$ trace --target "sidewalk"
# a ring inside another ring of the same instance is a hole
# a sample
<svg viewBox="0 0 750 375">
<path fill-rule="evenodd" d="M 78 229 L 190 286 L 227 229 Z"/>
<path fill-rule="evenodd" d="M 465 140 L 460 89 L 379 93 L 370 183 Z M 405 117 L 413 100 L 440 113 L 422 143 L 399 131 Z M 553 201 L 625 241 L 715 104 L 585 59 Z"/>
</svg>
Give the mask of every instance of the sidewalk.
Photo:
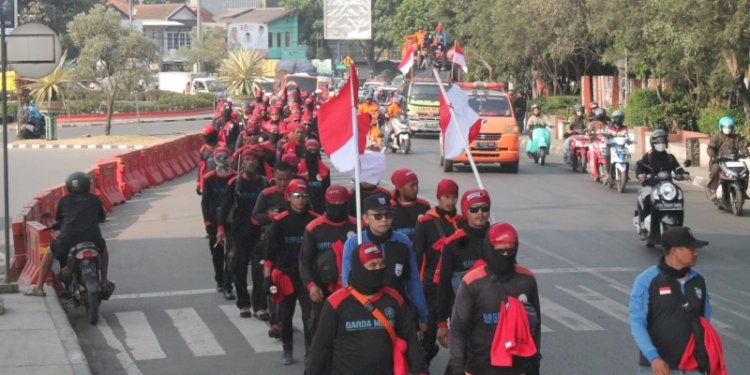
<svg viewBox="0 0 750 375">
<path fill-rule="evenodd" d="M 53 289 L 46 285 L 47 297 L 27 297 L 20 293 L 0 295 L 5 311 L 0 318 L 0 373 L 7 375 L 40 375 L 44 374 L 55 375 L 91 375 L 88 362 L 84 355 L 76 335 Z"/>
</svg>

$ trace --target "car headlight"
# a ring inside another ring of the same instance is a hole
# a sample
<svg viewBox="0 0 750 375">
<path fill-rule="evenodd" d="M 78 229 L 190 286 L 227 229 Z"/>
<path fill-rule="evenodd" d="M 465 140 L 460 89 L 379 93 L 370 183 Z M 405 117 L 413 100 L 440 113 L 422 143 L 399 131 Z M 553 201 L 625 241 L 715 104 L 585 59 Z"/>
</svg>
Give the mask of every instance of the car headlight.
<svg viewBox="0 0 750 375">
<path fill-rule="evenodd" d="M 675 185 L 671 183 L 665 183 L 660 186 L 659 192 L 664 199 L 667 200 L 673 200 L 677 195 L 677 189 Z"/>
</svg>

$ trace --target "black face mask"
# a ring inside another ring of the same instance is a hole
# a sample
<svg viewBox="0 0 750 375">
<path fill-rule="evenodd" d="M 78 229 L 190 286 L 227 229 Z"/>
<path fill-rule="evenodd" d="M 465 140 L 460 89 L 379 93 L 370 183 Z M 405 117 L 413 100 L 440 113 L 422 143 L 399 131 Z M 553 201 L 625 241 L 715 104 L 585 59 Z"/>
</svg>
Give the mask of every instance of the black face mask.
<svg viewBox="0 0 750 375">
<path fill-rule="evenodd" d="M 278 141 L 279 137 L 279 133 L 276 133 L 268 132 L 264 134 L 264 139 L 268 140 L 271 143 L 275 143 Z"/>
<path fill-rule="evenodd" d="M 666 264 L 664 257 L 661 257 L 658 264 L 660 271 L 667 275 L 671 276 L 677 279 L 683 278 L 687 275 L 689 271 L 689 267 L 684 268 L 680 270 L 678 270 Z"/>
<path fill-rule="evenodd" d="M 503 255 L 503 251 L 495 251 L 486 239 L 483 246 L 483 256 L 487 265 L 487 270 L 491 273 L 497 276 L 503 281 L 508 279 L 515 273 L 516 255 L 518 254 L 508 255 Z"/>
<path fill-rule="evenodd" d="M 371 295 L 377 293 L 383 286 L 385 274 L 385 268 L 377 270 L 368 270 L 362 265 L 357 252 L 351 260 L 352 266 L 348 281 L 351 286 L 359 292 L 366 295 Z"/>
<path fill-rule="evenodd" d="M 225 109 L 222 114 L 222 118 L 225 122 L 230 120 L 231 118 L 231 109 Z"/>
<path fill-rule="evenodd" d="M 318 173 L 318 160 L 320 159 L 320 155 L 318 152 L 312 153 L 308 151 L 305 151 L 304 158 L 306 162 L 307 168 L 311 173 L 309 177 L 310 178 L 316 178 L 316 176 L 312 174 L 312 172 Z"/>
<path fill-rule="evenodd" d="M 347 219 L 348 215 L 347 208 L 348 208 L 346 203 L 338 204 L 334 204 L 326 203 L 326 210 L 325 214 L 328 219 L 334 222 L 341 222 Z"/>
<path fill-rule="evenodd" d="M 204 136 L 204 142 L 209 145 L 215 145 L 217 142 L 218 144 L 218 134 L 216 133 L 211 133 L 211 134 Z"/>
</svg>

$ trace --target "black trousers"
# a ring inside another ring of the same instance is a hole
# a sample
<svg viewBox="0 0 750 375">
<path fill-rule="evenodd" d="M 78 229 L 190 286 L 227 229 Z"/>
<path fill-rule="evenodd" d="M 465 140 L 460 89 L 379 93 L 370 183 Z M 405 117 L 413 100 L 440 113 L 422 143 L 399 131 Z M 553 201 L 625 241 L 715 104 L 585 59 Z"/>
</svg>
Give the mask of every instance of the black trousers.
<svg viewBox="0 0 750 375">
<path fill-rule="evenodd" d="M 225 261 L 228 259 L 225 253 L 225 246 L 221 244 L 217 244 L 216 237 L 217 239 L 217 229 L 215 225 L 211 225 L 206 228 L 209 236 L 209 247 L 212 259 L 212 262 L 214 270 L 214 276 L 217 286 L 221 286 L 228 290 L 232 289 L 231 279 L 232 280 L 229 270 L 229 263 Z"/>
<path fill-rule="evenodd" d="M 423 333 L 422 347 L 426 357 L 434 348 L 436 343 L 437 327 L 437 302 L 438 286 L 431 283 L 424 283 L 423 287 L 428 309 L 428 314 L 427 331 Z"/>
<path fill-rule="evenodd" d="M 298 277 L 292 277 L 295 293 L 285 297 L 283 301 L 279 304 L 279 318 L 282 330 L 282 343 L 284 351 L 293 351 L 293 317 L 295 312 L 297 301 L 299 301 L 302 311 L 303 331 L 305 339 L 305 354 L 309 351 L 310 344 L 312 339 L 310 331 L 310 317 L 312 308 L 312 304 L 308 292 Z"/>
<path fill-rule="evenodd" d="M 253 257 L 253 253 L 258 236 L 257 233 L 249 232 L 232 233 L 231 253 L 231 267 L 233 279 L 235 285 L 237 296 L 236 304 L 238 308 L 250 307 L 254 304 L 247 290 L 248 267 Z M 263 289 L 258 285 L 262 284 L 262 269 L 261 272 L 261 279 L 260 284 L 256 284 L 255 277 L 253 277 L 254 291 Z M 257 275 L 257 272 L 252 273 Z"/>
</svg>

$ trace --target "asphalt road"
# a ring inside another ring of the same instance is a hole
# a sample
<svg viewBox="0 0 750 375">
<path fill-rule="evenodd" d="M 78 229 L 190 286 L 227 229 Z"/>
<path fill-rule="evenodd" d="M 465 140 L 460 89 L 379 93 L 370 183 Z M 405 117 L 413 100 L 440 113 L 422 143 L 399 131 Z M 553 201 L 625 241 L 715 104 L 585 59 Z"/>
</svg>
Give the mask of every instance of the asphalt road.
<svg viewBox="0 0 750 375">
<path fill-rule="evenodd" d="M 295 366 L 278 366 L 281 344 L 267 339 L 265 324 L 255 319 L 238 319 L 238 310 L 213 290 L 212 270 L 192 175 L 150 189 L 129 203 L 119 207 L 103 227 L 111 250 L 110 276 L 117 285 L 116 295 L 102 305 L 100 325 L 91 327 L 80 313 L 70 316 L 95 374 L 165 374 L 250 373 L 301 374 L 303 346 L 300 332 L 295 332 Z M 481 169 L 485 186 L 491 193 L 495 220 L 511 222 L 520 232 L 519 262 L 536 272 L 541 293 L 543 318 L 542 367 L 544 374 L 635 374 L 638 352 L 630 335 L 627 306 L 629 289 L 637 273 L 658 261 L 659 250 L 646 248 L 635 233 L 631 222 L 638 185 L 631 183 L 623 195 L 604 188 L 585 175 L 574 174 L 554 155 L 543 168 L 523 158 L 519 174 L 500 174 L 496 168 Z M 750 373 L 746 356 L 750 347 L 750 305 L 747 246 L 750 219 L 720 212 L 707 202 L 698 188 L 685 184 L 687 226 L 712 244 L 701 251 L 697 268 L 705 275 L 714 307 L 714 322 L 722 336 L 729 373 Z M 421 196 L 434 200 L 436 182 L 443 177 L 453 177 L 464 190 L 476 186 L 470 171 L 442 173 L 435 139 L 416 139 L 413 155 L 388 155 L 388 173 L 402 167 L 413 167 L 421 178 Z M 447 350 L 441 350 L 431 370 L 441 374 L 447 360 Z"/>
</svg>

